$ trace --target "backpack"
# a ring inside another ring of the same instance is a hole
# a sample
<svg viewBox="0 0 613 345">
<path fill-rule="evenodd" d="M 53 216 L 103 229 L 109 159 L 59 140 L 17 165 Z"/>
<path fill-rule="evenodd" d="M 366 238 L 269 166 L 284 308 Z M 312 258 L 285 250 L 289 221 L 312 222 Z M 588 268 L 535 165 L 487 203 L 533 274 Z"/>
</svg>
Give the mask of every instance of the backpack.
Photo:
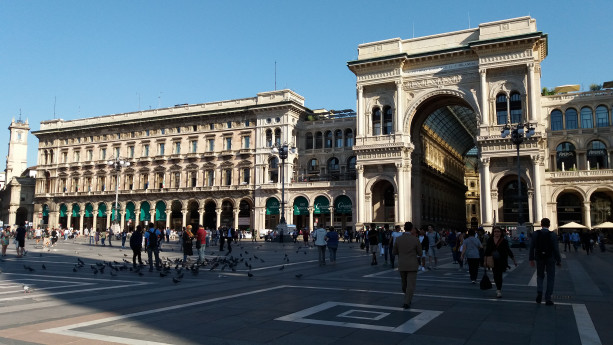
<svg viewBox="0 0 613 345">
<path fill-rule="evenodd" d="M 155 249 L 158 247 L 158 238 L 156 232 L 155 228 L 153 231 L 149 231 L 148 229 L 149 235 L 147 243 L 148 248 Z"/>
<path fill-rule="evenodd" d="M 552 257 L 553 249 L 550 233 L 549 231 L 540 230 L 535 245 L 535 256 L 540 259 L 546 259 Z"/>
</svg>

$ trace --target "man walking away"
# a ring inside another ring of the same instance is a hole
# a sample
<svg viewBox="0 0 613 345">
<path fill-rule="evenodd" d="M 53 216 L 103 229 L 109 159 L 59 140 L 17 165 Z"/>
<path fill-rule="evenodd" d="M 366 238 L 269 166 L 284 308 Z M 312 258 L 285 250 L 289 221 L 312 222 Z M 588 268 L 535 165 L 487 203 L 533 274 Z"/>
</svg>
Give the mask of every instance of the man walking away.
<svg viewBox="0 0 613 345">
<path fill-rule="evenodd" d="M 203 226 L 201 224 L 197 232 L 197 236 L 196 247 L 198 251 L 198 259 L 197 264 L 200 265 L 204 263 L 206 244 L 206 237 L 207 233 Z"/>
<path fill-rule="evenodd" d="M 405 229 L 409 229 L 410 233 L 405 232 L 394 241 L 392 252 L 393 255 L 398 255 L 398 269 L 402 282 L 402 289 L 405 294 L 403 308 L 406 309 L 410 308 L 413 295 L 415 290 L 418 265 L 418 259 L 422 252 L 421 245 L 411 222 L 407 222 L 405 225 Z"/>
<path fill-rule="evenodd" d="M 552 296 L 555 278 L 555 265 L 561 267 L 561 260 L 556 233 L 549 231 L 550 221 L 548 218 L 542 218 L 541 223 L 541 231 L 535 231 L 530 242 L 529 256 L 530 266 L 534 267 L 536 259 L 537 277 L 537 292 L 536 303 L 540 304 L 542 300 L 543 286 L 544 275 L 546 271 L 547 277 L 547 287 L 545 293 L 545 297 L 546 305 L 553 305 Z"/>
<path fill-rule="evenodd" d="M 325 239 L 326 235 L 326 231 L 322 228 L 318 228 L 313 232 L 312 236 L 314 243 L 314 245 L 318 248 L 319 260 L 319 266 L 322 266 L 326 264 L 325 259 L 326 241 Z"/>
<path fill-rule="evenodd" d="M 149 270 L 151 273 L 153 270 L 153 265 L 152 254 L 155 254 L 155 259 L 156 269 L 160 271 L 159 247 L 161 233 L 159 230 L 155 229 L 153 224 L 149 224 L 149 228 L 144 235 L 147 245 L 147 250 L 150 269 Z"/>
<path fill-rule="evenodd" d="M 133 267 L 136 268 L 136 263 L 138 258 L 139 265 L 143 265 L 141 254 L 143 233 L 141 225 L 138 225 L 133 233 L 130 238 L 130 247 L 133 252 Z"/>
<path fill-rule="evenodd" d="M 370 251 L 372 254 L 372 258 L 371 265 L 377 265 L 377 253 L 379 248 L 378 243 L 379 245 L 379 233 L 374 224 L 372 224 L 367 236 L 369 245 L 370 245 Z"/>
</svg>

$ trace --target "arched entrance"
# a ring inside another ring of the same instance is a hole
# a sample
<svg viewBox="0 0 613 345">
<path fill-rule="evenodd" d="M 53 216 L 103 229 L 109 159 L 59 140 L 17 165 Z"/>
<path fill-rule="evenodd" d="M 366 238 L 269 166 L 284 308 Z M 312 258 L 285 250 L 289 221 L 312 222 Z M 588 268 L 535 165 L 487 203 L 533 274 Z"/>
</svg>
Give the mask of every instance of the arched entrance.
<svg viewBox="0 0 613 345">
<path fill-rule="evenodd" d="M 394 223 L 395 219 L 395 190 L 393 185 L 388 180 L 381 180 L 373 184 L 371 191 L 372 195 L 372 221 L 378 223 Z"/>
<path fill-rule="evenodd" d="M 266 205 L 265 214 L 266 212 L 265 221 L 265 229 L 275 229 L 279 222 L 280 207 L 280 203 L 278 199 L 274 197 L 266 199 Z"/>
<path fill-rule="evenodd" d="M 67 226 L 68 208 L 66 204 L 61 204 L 59 210 L 59 219 L 58 224 L 60 228 L 66 228 Z"/>
<path fill-rule="evenodd" d="M 71 220 L 71 227 L 74 229 L 79 230 L 81 229 L 80 218 L 80 206 L 76 203 L 72 205 Z"/>
<path fill-rule="evenodd" d="M 92 229 L 93 225 L 93 216 L 94 218 L 93 206 L 91 203 L 87 203 L 85 206 L 83 224 L 83 228 L 86 229 Z"/>
<path fill-rule="evenodd" d="M 341 228 L 341 235 L 347 228 L 353 220 L 352 207 L 352 203 L 350 198 L 345 195 L 341 195 L 336 198 L 334 202 L 334 207 L 335 223 L 336 225 L 340 224 Z"/>
<path fill-rule="evenodd" d="M 134 226 L 136 219 L 135 208 L 136 208 L 134 203 L 130 201 L 126 204 L 125 217 L 125 228 L 130 232 L 134 231 Z"/>
<path fill-rule="evenodd" d="M 44 204 L 42 208 L 42 223 L 40 226 L 41 228 L 45 228 L 49 223 L 49 206 L 46 204 Z"/>
<path fill-rule="evenodd" d="M 216 223 L 217 224 L 216 206 L 215 202 L 211 201 L 209 201 L 205 204 L 204 211 L 205 209 L 204 222 L 204 226 L 209 229 L 217 229 Z"/>
<path fill-rule="evenodd" d="M 191 200 L 188 204 L 188 208 L 187 218 L 186 220 L 187 224 L 191 224 L 194 229 L 197 229 L 200 224 L 199 225 L 200 218 L 199 220 L 200 216 L 198 209 L 199 209 L 199 205 L 197 201 L 195 200 Z"/>
<path fill-rule="evenodd" d="M 183 224 L 182 204 L 180 201 L 176 200 L 172 202 L 171 207 L 171 220 L 170 227 L 176 231 L 180 230 L 182 228 Z"/>
<path fill-rule="evenodd" d="M 613 191 L 597 191 L 591 195 L 590 200 L 590 204 L 591 224 L 592 226 L 600 224 L 609 221 L 613 221 Z"/>
<path fill-rule="evenodd" d="M 521 217 L 522 223 L 529 221 L 529 217 L 528 216 L 529 212 L 527 188 L 525 181 L 521 180 L 521 197 L 518 201 L 518 186 L 517 175 L 513 176 L 511 175 L 501 180 L 498 185 L 499 187 L 499 205 L 502 201 L 502 207 L 499 213 L 500 217 L 499 221 L 507 223 L 517 223 L 519 220 L 520 202 L 522 211 Z"/>
<path fill-rule="evenodd" d="M 150 206 L 149 202 L 145 201 L 143 202 L 142 202 L 140 206 L 140 210 L 139 219 L 140 225 L 145 226 L 149 223 L 151 218 L 150 213 L 151 206 Z"/>
<path fill-rule="evenodd" d="M 107 227 L 107 216 L 106 218 L 107 212 L 107 207 L 105 203 L 99 203 L 98 207 L 98 211 L 96 223 L 96 231 L 100 232 L 102 231 L 106 231 Z"/>
<path fill-rule="evenodd" d="M 155 210 L 155 220 L 154 225 L 156 229 L 165 229 L 166 227 L 166 218 L 167 220 L 166 211 L 166 203 L 163 201 L 159 201 L 156 203 Z"/>
<path fill-rule="evenodd" d="M 220 219 L 221 226 L 232 227 L 234 227 L 234 218 L 233 211 L 234 207 L 232 202 L 229 200 L 225 200 L 222 202 L 221 213 L 221 221 Z"/>
<path fill-rule="evenodd" d="M 326 196 L 320 195 L 315 198 L 313 207 L 314 209 L 314 228 L 319 227 L 325 227 L 331 225 L 330 212 L 330 201 Z"/>
<path fill-rule="evenodd" d="M 241 230 L 245 230 L 249 228 L 251 228 L 251 210 L 252 208 L 250 202 L 244 199 L 240 201 L 239 205 L 238 224 L 238 228 Z"/>
<path fill-rule="evenodd" d="M 16 224 L 19 226 L 26 225 L 28 222 L 28 210 L 24 207 L 19 207 L 16 212 Z"/>
<path fill-rule="evenodd" d="M 569 191 L 561 193 L 558 197 L 556 201 L 557 207 L 556 206 L 557 216 L 557 224 L 560 226 L 572 222 L 583 224 L 583 214 L 582 197 L 575 192 Z"/>
</svg>

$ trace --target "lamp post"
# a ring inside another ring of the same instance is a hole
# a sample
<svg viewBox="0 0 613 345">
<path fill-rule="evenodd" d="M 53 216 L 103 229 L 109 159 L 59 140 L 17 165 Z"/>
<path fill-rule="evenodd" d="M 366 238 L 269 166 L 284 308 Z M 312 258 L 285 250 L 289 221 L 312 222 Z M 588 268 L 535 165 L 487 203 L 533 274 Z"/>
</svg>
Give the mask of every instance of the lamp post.
<svg viewBox="0 0 613 345">
<path fill-rule="evenodd" d="M 277 155 L 281 160 L 281 180 L 282 184 L 281 203 L 281 215 L 279 224 L 277 228 L 280 228 L 279 233 L 280 242 L 283 242 L 283 232 L 286 228 L 286 221 L 284 212 L 285 206 L 285 201 L 284 197 L 285 191 L 285 186 L 284 169 L 285 161 L 288 157 L 290 151 L 292 154 L 296 152 L 296 148 L 292 146 L 291 148 L 285 141 L 283 144 L 276 143 L 272 148 L 272 154 Z"/>
<path fill-rule="evenodd" d="M 508 122 L 503 128 L 501 132 L 501 137 L 506 138 L 510 135 L 512 142 L 515 144 L 517 153 L 517 175 L 518 180 L 517 191 L 517 200 L 519 205 L 518 224 L 518 231 L 520 226 L 522 226 L 523 222 L 522 215 L 523 217 L 523 204 L 521 198 L 521 177 L 520 154 L 520 145 L 527 139 L 531 137 L 535 134 L 535 129 L 530 124 L 526 123 L 525 124 L 519 123 L 515 126 L 511 126 Z"/>
<path fill-rule="evenodd" d="M 119 224 L 117 217 L 118 213 L 117 207 L 118 209 L 118 187 L 120 183 L 120 172 L 122 168 L 130 166 L 130 162 L 124 160 L 117 156 L 114 160 L 107 161 L 107 165 L 111 167 L 115 170 L 116 174 L 116 181 L 115 192 L 116 196 L 115 203 L 113 208 L 114 214 L 114 226 Z M 112 229 L 113 233 L 118 229 Z"/>
</svg>

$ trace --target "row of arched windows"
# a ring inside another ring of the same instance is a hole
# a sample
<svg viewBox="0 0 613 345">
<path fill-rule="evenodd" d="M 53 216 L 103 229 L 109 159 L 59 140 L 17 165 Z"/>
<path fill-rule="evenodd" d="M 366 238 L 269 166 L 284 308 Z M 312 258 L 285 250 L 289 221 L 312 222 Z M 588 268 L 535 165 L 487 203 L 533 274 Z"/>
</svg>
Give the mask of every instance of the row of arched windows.
<svg viewBox="0 0 613 345">
<path fill-rule="evenodd" d="M 610 125 L 609 114 L 609 110 L 604 104 L 596 107 L 595 111 L 591 108 L 586 106 L 581 108 L 579 114 L 575 108 L 567 108 L 564 113 L 558 109 L 553 110 L 550 115 L 551 130 L 553 131 L 564 130 L 585 129 L 597 127 L 606 127 Z"/>
<path fill-rule="evenodd" d="M 603 169 L 609 166 L 607 149 L 605 143 L 599 140 L 593 140 L 587 145 L 586 160 L 586 166 L 590 169 Z M 563 142 L 556 147 L 556 170 L 566 170 L 577 169 L 577 154 L 575 145 L 569 142 Z"/>
<path fill-rule="evenodd" d="M 340 171 L 340 161 L 337 157 L 333 157 L 328 160 L 326 166 L 328 172 L 336 172 Z M 307 172 L 319 172 L 319 160 L 315 158 L 310 159 L 307 165 Z M 349 171 L 354 171 L 356 166 L 356 156 L 351 156 L 353 157 L 348 158 L 346 162 L 348 172 Z"/>
<path fill-rule="evenodd" d="M 506 93 L 501 93 L 496 96 L 496 117 L 498 125 L 503 125 L 509 123 L 520 123 L 523 121 L 522 116 L 522 102 L 520 92 L 512 91 L 508 97 Z"/>
<path fill-rule="evenodd" d="M 306 145 L 305 149 L 316 149 L 329 148 L 352 147 L 354 144 L 354 132 L 351 128 L 343 130 L 339 129 L 332 131 L 321 132 L 317 132 L 314 134 L 310 132 L 306 132 Z"/>
</svg>

